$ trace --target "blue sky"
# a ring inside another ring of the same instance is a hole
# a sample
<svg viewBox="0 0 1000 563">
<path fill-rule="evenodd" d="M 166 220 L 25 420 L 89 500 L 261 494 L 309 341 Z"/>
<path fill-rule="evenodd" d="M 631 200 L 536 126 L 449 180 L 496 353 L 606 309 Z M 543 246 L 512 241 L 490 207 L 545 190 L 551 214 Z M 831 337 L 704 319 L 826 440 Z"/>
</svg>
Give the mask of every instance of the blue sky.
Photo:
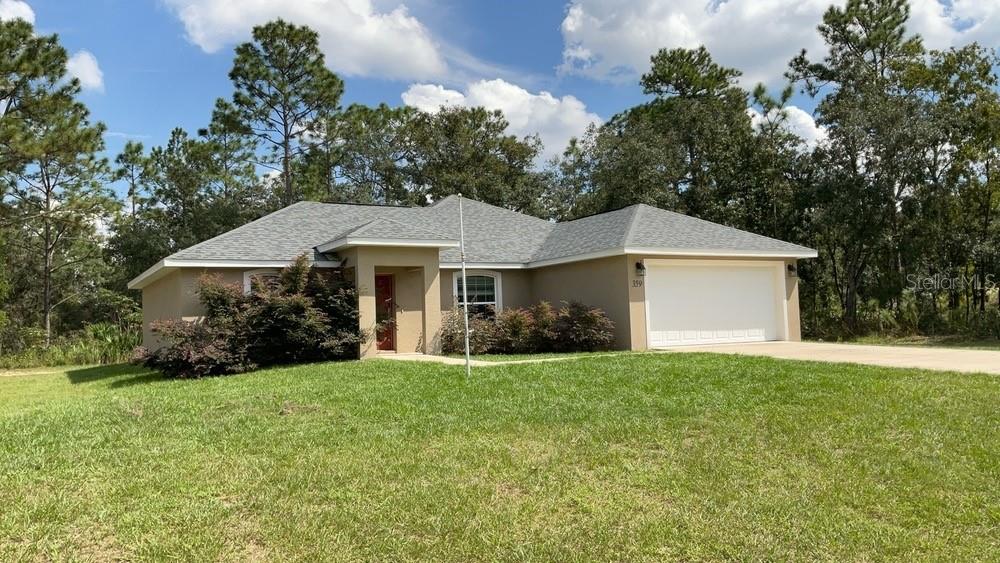
<svg viewBox="0 0 1000 563">
<path fill-rule="evenodd" d="M 115 155 L 129 137 L 148 145 L 163 143 L 174 126 L 193 130 L 206 124 L 216 97 L 229 97 L 232 88 L 226 75 L 231 67 L 233 43 L 209 54 L 186 37 L 185 27 L 165 3 L 149 0 L 95 0 L 91 2 L 35 0 L 29 1 L 39 33 L 58 33 L 64 46 L 73 54 L 83 49 L 93 54 L 103 76 L 103 89 L 85 89 L 83 97 L 94 117 L 108 125 L 107 151 Z M 556 96 L 571 94 L 582 101 L 590 111 L 604 118 L 643 99 L 637 84 L 606 84 L 576 76 L 561 76 L 554 70 L 561 62 L 562 45 L 559 29 L 566 8 L 561 2 L 473 3 L 453 2 L 434 5 L 419 2 L 408 4 L 410 12 L 432 30 L 439 29 L 448 34 L 448 39 L 476 58 L 502 68 L 508 77 L 534 92 L 545 90 Z M 415 80 L 341 73 L 346 83 L 344 102 L 403 104 L 401 96 Z M 434 82 L 462 90 L 462 80 L 446 79 Z"/>
<path fill-rule="evenodd" d="M 353 0 L 0 0 L 0 18 L 19 16 L 32 19 L 40 33 L 57 33 L 74 60 L 73 72 L 85 83 L 83 98 L 96 118 L 108 125 L 107 150 L 111 157 L 131 138 L 150 146 L 163 143 L 174 126 L 192 131 L 206 124 L 215 98 L 231 95 L 228 75 L 234 45 L 248 38 L 251 27 L 279 16 L 317 29 L 329 64 L 346 82 L 344 102 L 408 104 L 432 111 L 442 104 L 484 105 L 505 111 L 515 134 L 540 133 L 548 154 L 558 153 L 570 136 L 644 99 L 636 82 L 653 52 L 660 47 L 707 45 L 721 63 L 742 69 L 747 87 L 761 80 L 777 91 L 786 62 L 802 47 L 821 55 L 823 47 L 814 29 L 831 0 L 720 0 L 709 2 L 674 0 L 513 0 L 507 1 Z M 910 28 L 922 34 L 929 46 L 937 48 L 977 40 L 993 47 L 1000 32 L 1000 0 L 912 0 L 913 13 Z M 790 125 L 807 138 L 822 138 L 811 117 L 812 100 L 797 96 Z"/>
</svg>

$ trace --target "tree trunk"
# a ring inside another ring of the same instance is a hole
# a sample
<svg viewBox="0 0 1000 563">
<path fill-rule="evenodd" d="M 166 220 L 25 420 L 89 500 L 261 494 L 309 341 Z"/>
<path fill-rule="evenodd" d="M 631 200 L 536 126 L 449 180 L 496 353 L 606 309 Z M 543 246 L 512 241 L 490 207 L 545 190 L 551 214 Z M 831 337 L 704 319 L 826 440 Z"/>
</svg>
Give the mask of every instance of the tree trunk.
<svg viewBox="0 0 1000 563">
<path fill-rule="evenodd" d="M 858 324 L 858 290 L 857 285 L 852 279 L 848 279 L 842 304 L 845 324 L 851 333 L 854 334 L 857 332 Z"/>
<path fill-rule="evenodd" d="M 285 134 L 282 143 L 283 152 L 282 161 L 282 170 L 284 189 L 283 202 L 283 206 L 287 206 L 293 204 L 293 193 L 291 171 L 291 141 L 290 137 L 291 133 L 286 125 Z"/>
<path fill-rule="evenodd" d="M 43 252 L 44 256 L 43 263 L 43 319 L 45 338 L 45 347 L 48 348 L 51 343 L 51 294 L 52 254 L 51 227 L 49 214 L 51 210 L 51 203 L 50 192 L 46 189 L 46 207 L 44 216 L 43 239 Z"/>
</svg>

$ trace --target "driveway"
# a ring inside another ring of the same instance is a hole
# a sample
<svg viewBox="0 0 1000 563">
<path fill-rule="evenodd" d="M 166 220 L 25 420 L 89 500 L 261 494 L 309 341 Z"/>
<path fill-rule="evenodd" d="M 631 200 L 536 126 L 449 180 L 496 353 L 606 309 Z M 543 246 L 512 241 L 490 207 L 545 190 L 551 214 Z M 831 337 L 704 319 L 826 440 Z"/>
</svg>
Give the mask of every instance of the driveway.
<svg viewBox="0 0 1000 563">
<path fill-rule="evenodd" d="M 805 342 L 763 342 L 759 343 L 674 347 L 665 349 L 674 352 L 705 352 L 774 357 L 775 358 L 843 363 L 853 363 L 879 366 L 935 370 L 1000 374 L 1000 351 L 924 347 L 882 346 Z"/>
</svg>

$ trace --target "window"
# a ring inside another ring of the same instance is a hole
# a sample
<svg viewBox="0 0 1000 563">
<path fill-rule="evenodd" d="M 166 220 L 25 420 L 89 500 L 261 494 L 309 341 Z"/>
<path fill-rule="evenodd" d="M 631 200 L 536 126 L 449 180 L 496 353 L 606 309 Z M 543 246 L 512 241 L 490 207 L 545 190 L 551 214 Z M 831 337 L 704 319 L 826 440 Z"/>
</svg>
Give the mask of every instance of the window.
<svg viewBox="0 0 1000 563">
<path fill-rule="evenodd" d="M 496 311 L 502 310 L 501 277 L 498 272 L 487 271 L 467 270 L 467 283 L 468 301 L 470 313 L 484 314 L 491 310 Z M 460 270 L 453 275 L 455 303 L 459 308 L 464 307 L 465 301 Z"/>
<path fill-rule="evenodd" d="M 279 280 L 280 276 L 279 270 L 275 269 L 258 269 L 244 272 L 243 277 L 244 294 L 250 294 L 255 279 L 262 283 L 270 284 L 275 283 Z"/>
</svg>

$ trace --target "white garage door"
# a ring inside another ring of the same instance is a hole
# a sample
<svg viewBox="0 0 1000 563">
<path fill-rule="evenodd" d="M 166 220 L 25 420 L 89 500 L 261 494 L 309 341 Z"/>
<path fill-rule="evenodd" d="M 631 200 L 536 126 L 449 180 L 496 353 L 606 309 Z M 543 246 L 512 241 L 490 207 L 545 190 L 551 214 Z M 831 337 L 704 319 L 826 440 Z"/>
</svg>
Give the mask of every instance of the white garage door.
<svg viewBox="0 0 1000 563">
<path fill-rule="evenodd" d="M 785 311 L 783 262 L 704 262 L 677 260 L 647 265 L 646 288 L 648 331 L 649 344 L 653 347 L 698 344 L 754 342 L 785 339 Z"/>
</svg>

